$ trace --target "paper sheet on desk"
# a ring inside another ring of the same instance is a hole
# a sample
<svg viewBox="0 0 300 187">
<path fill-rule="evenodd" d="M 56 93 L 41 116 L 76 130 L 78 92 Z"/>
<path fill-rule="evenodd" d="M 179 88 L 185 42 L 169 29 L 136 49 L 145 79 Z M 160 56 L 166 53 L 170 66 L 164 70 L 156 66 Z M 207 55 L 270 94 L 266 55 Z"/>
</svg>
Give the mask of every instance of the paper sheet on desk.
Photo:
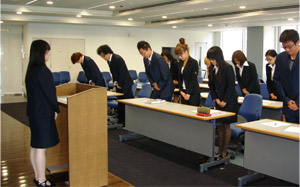
<svg viewBox="0 0 300 187">
<path fill-rule="evenodd" d="M 266 123 L 262 123 L 262 125 L 264 125 L 272 127 L 280 127 L 289 126 L 290 124 L 282 122 L 268 122 Z"/>
<path fill-rule="evenodd" d="M 300 128 L 298 127 L 289 127 L 287 128 L 283 131 L 289 132 L 300 133 Z"/>
<path fill-rule="evenodd" d="M 166 101 L 162 99 L 151 99 L 153 100 L 149 100 L 145 101 L 145 103 L 152 104 L 158 104 L 163 103 Z"/>
</svg>

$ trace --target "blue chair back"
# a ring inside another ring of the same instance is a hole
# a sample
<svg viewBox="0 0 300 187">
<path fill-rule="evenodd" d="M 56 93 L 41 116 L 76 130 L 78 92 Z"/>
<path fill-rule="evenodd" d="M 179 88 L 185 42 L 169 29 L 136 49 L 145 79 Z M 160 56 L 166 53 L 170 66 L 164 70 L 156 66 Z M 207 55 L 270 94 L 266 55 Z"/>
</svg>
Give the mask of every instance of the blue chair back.
<svg viewBox="0 0 300 187">
<path fill-rule="evenodd" d="M 242 96 L 242 92 L 238 83 L 235 88 L 238 96 Z"/>
<path fill-rule="evenodd" d="M 103 77 L 104 77 L 108 84 L 112 79 L 112 78 L 109 72 L 102 72 Z"/>
<path fill-rule="evenodd" d="M 241 115 L 249 122 L 253 121 L 258 120 L 261 118 L 262 108 L 262 96 L 258 94 L 249 94 L 245 96 L 243 103 L 240 108 L 239 114 Z"/>
<path fill-rule="evenodd" d="M 52 73 L 53 77 L 54 85 L 56 86 L 60 84 L 61 82 L 61 76 L 59 72 L 54 72 Z"/>
<path fill-rule="evenodd" d="M 80 71 L 77 77 L 77 81 L 80 83 L 87 83 L 87 78 L 84 72 L 85 71 Z"/>
<path fill-rule="evenodd" d="M 148 81 L 148 80 L 147 76 L 145 72 L 140 72 L 138 77 L 139 81 L 143 83 L 147 83 Z"/>
<path fill-rule="evenodd" d="M 215 107 L 215 101 L 213 101 L 211 96 L 210 91 L 208 95 L 208 96 L 204 104 L 205 107 L 213 107 L 211 108 Z"/>
<path fill-rule="evenodd" d="M 135 96 L 136 91 L 137 87 L 137 83 L 133 83 L 132 88 L 132 98 L 136 97 Z"/>
<path fill-rule="evenodd" d="M 269 100 L 270 98 L 269 92 L 268 91 L 267 84 L 265 83 L 261 83 L 260 86 L 261 96 L 262 94 L 263 99 L 265 99 Z"/>
<path fill-rule="evenodd" d="M 141 98 L 149 98 L 151 97 L 152 89 L 151 85 L 149 84 L 144 84 L 138 94 L 138 97 Z"/>
<path fill-rule="evenodd" d="M 136 80 L 137 80 L 138 77 L 137 74 L 136 70 L 129 70 L 129 73 L 133 81 Z"/>
<path fill-rule="evenodd" d="M 67 83 L 70 82 L 70 73 L 67 71 L 60 71 L 61 79 L 61 84 Z"/>
<path fill-rule="evenodd" d="M 104 81 L 105 85 L 105 86 L 109 92 L 109 89 L 110 91 L 108 84 L 108 82 L 107 82 L 105 77 L 103 76 Z"/>
<path fill-rule="evenodd" d="M 198 83 L 203 83 L 203 79 L 202 76 L 197 76 L 197 79 Z"/>
</svg>

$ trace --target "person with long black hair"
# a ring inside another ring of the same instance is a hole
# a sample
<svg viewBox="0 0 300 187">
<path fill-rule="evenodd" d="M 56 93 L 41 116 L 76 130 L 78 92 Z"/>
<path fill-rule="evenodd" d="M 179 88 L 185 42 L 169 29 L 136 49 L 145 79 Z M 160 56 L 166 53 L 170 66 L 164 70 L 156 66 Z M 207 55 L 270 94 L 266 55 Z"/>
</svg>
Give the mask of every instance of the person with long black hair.
<svg viewBox="0 0 300 187">
<path fill-rule="evenodd" d="M 216 101 L 216 109 L 231 112 L 237 113 L 238 109 L 238 97 L 235 88 L 235 77 L 233 67 L 224 60 L 223 52 L 220 47 L 214 46 L 209 49 L 207 53 L 207 58 L 210 60 L 211 64 L 209 67 L 209 86 L 212 99 Z M 237 121 L 237 115 L 229 117 L 222 118 L 217 121 L 218 123 L 219 148 L 218 153 L 214 154 L 216 159 L 221 159 L 227 156 L 228 153 L 227 150 L 231 138 L 231 134 L 230 123 L 233 123 Z"/>
<path fill-rule="evenodd" d="M 267 78 L 266 83 L 267 81 L 267 86 L 271 101 L 272 100 L 280 100 L 279 94 L 276 87 L 273 77 L 274 77 L 275 68 L 276 66 L 275 62 L 276 60 L 277 54 L 275 50 L 268 50 L 265 55 L 267 63 L 266 66 L 266 72 Z"/>
<path fill-rule="evenodd" d="M 25 79 L 27 95 L 27 115 L 28 115 L 31 133 L 31 146 L 30 157 L 35 175 L 34 181 L 37 186 L 53 186 L 45 177 L 46 159 L 45 153 L 47 148 L 53 147 L 59 143 L 59 139 L 55 121 L 59 112 L 59 108 L 57 100 L 56 90 L 51 71 L 47 68 L 46 63 L 48 61 L 50 54 L 50 45 L 46 42 L 42 40 L 36 40 L 31 43 L 29 62 Z"/>
</svg>

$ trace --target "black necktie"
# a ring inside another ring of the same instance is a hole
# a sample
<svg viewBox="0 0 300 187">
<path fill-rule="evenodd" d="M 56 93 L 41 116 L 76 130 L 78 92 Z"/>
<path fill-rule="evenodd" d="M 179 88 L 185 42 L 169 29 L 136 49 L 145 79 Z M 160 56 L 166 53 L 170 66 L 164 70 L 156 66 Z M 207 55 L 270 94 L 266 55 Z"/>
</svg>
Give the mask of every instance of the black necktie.
<svg viewBox="0 0 300 187">
<path fill-rule="evenodd" d="M 151 63 L 151 62 L 149 59 L 148 64 L 149 67 Z"/>
</svg>

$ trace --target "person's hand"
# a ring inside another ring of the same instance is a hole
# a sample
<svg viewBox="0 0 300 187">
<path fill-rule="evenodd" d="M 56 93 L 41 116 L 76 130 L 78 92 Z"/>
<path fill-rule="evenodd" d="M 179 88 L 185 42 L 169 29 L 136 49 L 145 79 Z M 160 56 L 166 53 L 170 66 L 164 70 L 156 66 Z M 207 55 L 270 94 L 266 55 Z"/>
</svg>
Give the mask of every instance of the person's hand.
<svg viewBox="0 0 300 187">
<path fill-rule="evenodd" d="M 245 87 L 243 90 L 242 88 L 242 92 L 246 95 L 249 94 L 249 93 Z"/>
<path fill-rule="evenodd" d="M 153 84 L 152 84 L 154 89 L 160 91 L 160 89 L 155 81 Z"/>
<path fill-rule="evenodd" d="M 55 111 L 54 119 L 56 120 L 58 115 L 57 111 L 56 113 Z"/>
<path fill-rule="evenodd" d="M 221 101 L 219 104 L 220 107 L 223 108 L 225 107 L 227 103 L 225 101 Z"/>
<path fill-rule="evenodd" d="M 91 80 L 90 79 L 89 84 L 94 86 L 96 84 Z"/>
<path fill-rule="evenodd" d="M 117 81 L 115 84 L 118 89 L 122 89 L 123 88 L 119 86 Z"/>
<path fill-rule="evenodd" d="M 176 85 L 178 85 L 178 81 L 174 80 L 173 79 L 173 84 Z"/>
<path fill-rule="evenodd" d="M 290 110 L 295 111 L 299 109 L 299 108 L 296 103 L 295 101 L 291 100 L 287 103 L 287 104 Z"/>
<path fill-rule="evenodd" d="M 215 99 L 216 104 L 220 105 L 218 104 L 220 104 L 220 100 L 219 99 Z"/>
<path fill-rule="evenodd" d="M 270 96 L 271 100 L 277 100 L 277 96 L 275 95 L 273 94 L 275 93 L 271 93 Z"/>
<path fill-rule="evenodd" d="M 184 99 L 185 100 L 189 100 L 190 99 L 190 95 L 185 93 L 186 92 L 181 91 L 180 93 L 181 95 Z"/>
</svg>

